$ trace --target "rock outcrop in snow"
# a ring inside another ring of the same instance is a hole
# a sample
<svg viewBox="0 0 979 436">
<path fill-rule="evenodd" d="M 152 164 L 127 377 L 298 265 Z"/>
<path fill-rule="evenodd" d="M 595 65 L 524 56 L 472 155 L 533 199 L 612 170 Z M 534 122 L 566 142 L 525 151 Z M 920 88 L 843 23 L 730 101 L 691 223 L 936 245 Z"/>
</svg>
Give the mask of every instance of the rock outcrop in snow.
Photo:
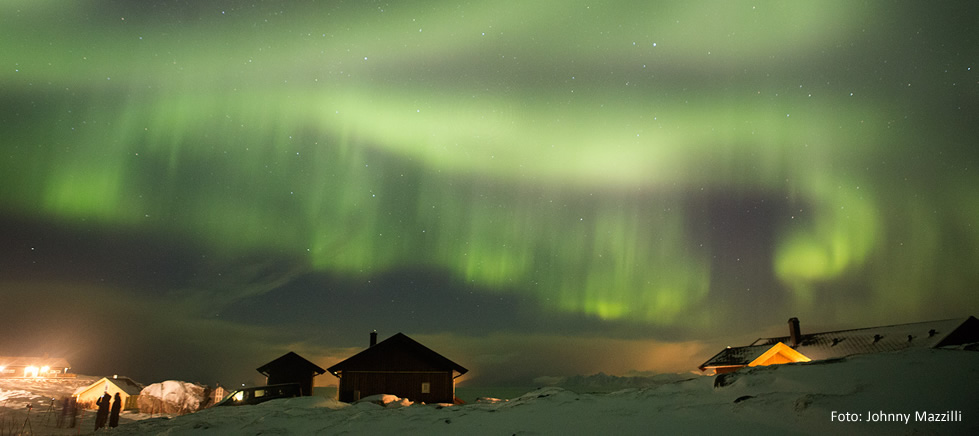
<svg viewBox="0 0 979 436">
<path fill-rule="evenodd" d="M 170 380 L 152 384 L 142 390 L 137 401 L 138 407 L 141 413 L 160 414 L 171 414 L 180 415 L 195 412 L 206 406 L 208 388 L 196 384 L 179 381 Z"/>
</svg>

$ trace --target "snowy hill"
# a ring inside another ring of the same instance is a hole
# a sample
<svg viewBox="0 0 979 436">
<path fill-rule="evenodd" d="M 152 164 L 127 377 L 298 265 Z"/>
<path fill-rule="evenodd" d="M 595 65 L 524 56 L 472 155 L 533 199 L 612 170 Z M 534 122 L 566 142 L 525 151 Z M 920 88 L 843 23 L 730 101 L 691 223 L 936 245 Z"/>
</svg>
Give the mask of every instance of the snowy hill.
<svg viewBox="0 0 979 436">
<path fill-rule="evenodd" d="M 409 405 L 397 398 L 380 398 L 350 405 L 317 397 L 277 400 L 254 406 L 214 408 L 174 418 L 154 418 L 130 423 L 115 429 L 114 434 L 223 435 L 290 434 L 611 434 L 704 434 L 708 433 L 741 434 L 761 432 L 776 434 L 978 434 L 979 428 L 979 352 L 929 349 L 909 352 L 862 355 L 831 363 L 780 365 L 747 369 L 721 378 L 699 377 L 609 393 L 581 394 L 558 387 L 545 387 L 510 400 L 490 401 L 459 406 L 433 405 Z M 928 418 L 953 418 L 957 422 L 930 422 Z"/>
<path fill-rule="evenodd" d="M 628 389 L 646 389 L 656 387 L 660 385 L 682 381 L 700 377 L 700 375 L 692 373 L 682 374 L 659 374 L 651 376 L 615 376 L 602 373 L 592 375 L 555 378 L 551 377 L 540 377 L 534 380 L 541 386 L 550 386 L 559 387 L 579 393 L 608 393 Z"/>
</svg>

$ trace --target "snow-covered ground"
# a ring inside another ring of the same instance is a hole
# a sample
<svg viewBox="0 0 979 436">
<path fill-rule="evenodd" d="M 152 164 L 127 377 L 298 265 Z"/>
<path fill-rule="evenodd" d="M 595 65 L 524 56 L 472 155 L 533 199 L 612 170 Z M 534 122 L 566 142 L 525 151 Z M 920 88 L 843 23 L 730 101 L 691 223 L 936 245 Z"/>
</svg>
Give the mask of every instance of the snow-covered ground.
<svg viewBox="0 0 979 436">
<path fill-rule="evenodd" d="M 771 434 L 979 434 L 979 352 L 955 350 L 918 350 L 905 352 L 857 356 L 831 363 L 796 364 L 751 368 L 721 377 L 678 375 L 631 379 L 603 375 L 547 380 L 553 384 L 510 399 L 487 399 L 461 406 L 412 404 L 392 396 L 380 396 L 351 405 L 318 396 L 279 400 L 251 406 L 213 408 L 173 418 L 123 413 L 124 424 L 110 432 L 117 435 L 385 434 L 651 434 L 743 434 L 760 432 Z M 20 403 L 35 386 L 13 387 L 0 380 L 0 403 Z M 40 415 L 34 408 L 34 434 L 77 434 L 76 430 L 37 428 Z M 21 412 L 0 434 L 18 434 L 25 415 Z M 90 434 L 93 412 L 89 412 L 80 434 Z M 959 419 L 953 422 L 923 422 L 922 417 Z M 39 398 L 56 397 L 49 385 Z M 624 385 L 636 386 L 608 392 Z M 4 411 L 8 416 L 13 409 L 9 406 Z"/>
<path fill-rule="evenodd" d="M 681 378 L 651 387 L 632 388 L 609 393 L 579 393 L 555 386 L 542 388 L 510 400 L 488 401 L 459 406 L 407 404 L 389 396 L 387 407 L 367 401 L 349 405 L 318 397 L 277 400 L 252 406 L 214 408 L 179 417 L 147 419 L 121 426 L 112 433 L 120 435 L 165 435 L 203 434 L 214 435 L 305 434 L 640 434 L 743 434 L 761 432 L 768 434 L 979 434 L 979 352 L 954 350 L 922 350 L 907 352 L 857 356 L 833 363 L 780 365 L 747 369 L 723 378 L 724 386 L 715 386 L 716 377 Z M 921 417 L 943 417 L 921 414 L 949 412 L 961 422 L 922 422 Z M 882 412 L 885 418 L 901 421 L 871 421 Z M 860 420 L 840 422 L 841 417 Z"/>
<path fill-rule="evenodd" d="M 58 423 L 63 399 L 72 395 L 78 388 L 88 386 L 102 377 L 80 375 L 73 378 L 46 379 L 42 378 L 0 378 L 0 436 L 27 435 L 43 435 L 47 436 L 93 434 L 95 410 L 82 410 L 77 420 L 76 428 L 59 427 Z M 126 411 L 120 414 L 120 424 L 150 418 L 150 415 Z"/>
</svg>

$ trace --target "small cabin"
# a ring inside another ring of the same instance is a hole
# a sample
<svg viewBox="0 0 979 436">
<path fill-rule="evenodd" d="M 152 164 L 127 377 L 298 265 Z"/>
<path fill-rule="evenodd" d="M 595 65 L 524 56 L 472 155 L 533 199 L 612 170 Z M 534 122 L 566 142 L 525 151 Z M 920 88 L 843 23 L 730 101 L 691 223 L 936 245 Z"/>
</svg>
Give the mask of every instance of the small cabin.
<svg viewBox="0 0 979 436">
<path fill-rule="evenodd" d="M 417 342 L 402 333 L 398 333 L 383 341 L 378 343 L 375 331 L 371 336 L 370 347 L 327 369 L 330 373 L 339 378 L 338 399 L 344 402 L 352 402 L 368 396 L 380 394 L 390 394 L 416 402 L 433 403 L 455 403 L 455 379 L 466 373 L 467 369 Z"/>
<path fill-rule="evenodd" d="M 290 351 L 284 355 L 258 368 L 257 371 L 266 376 L 266 385 L 274 385 L 290 383 L 296 383 L 300 385 L 300 396 L 309 396 L 313 395 L 313 381 L 314 377 L 325 373 L 325 370 L 295 353 Z"/>
<path fill-rule="evenodd" d="M 89 386 L 80 388 L 72 395 L 76 398 L 77 404 L 81 407 L 91 409 L 97 409 L 96 403 L 106 392 L 113 398 L 116 393 L 120 393 L 120 398 L 123 403 L 122 410 L 129 410 L 138 409 L 137 400 L 143 388 L 142 385 L 127 377 L 113 376 L 112 378 L 104 377 Z"/>
</svg>

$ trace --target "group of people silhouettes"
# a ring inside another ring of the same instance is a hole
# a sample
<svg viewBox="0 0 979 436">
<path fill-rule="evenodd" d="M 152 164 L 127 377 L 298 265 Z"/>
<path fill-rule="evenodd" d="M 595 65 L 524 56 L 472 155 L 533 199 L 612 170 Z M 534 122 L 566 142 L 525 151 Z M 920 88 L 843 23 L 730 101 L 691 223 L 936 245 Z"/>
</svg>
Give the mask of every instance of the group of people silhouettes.
<svg viewBox="0 0 979 436">
<path fill-rule="evenodd" d="M 106 391 L 102 397 L 98 398 L 95 404 L 97 408 L 95 423 L 95 431 L 108 427 L 113 428 L 118 426 L 120 414 L 123 407 L 123 400 L 118 392 L 114 394 L 114 398 Z M 75 397 L 63 397 L 61 413 L 58 418 L 57 427 L 75 428 L 80 408 Z"/>
<path fill-rule="evenodd" d="M 96 405 L 98 406 L 95 424 L 95 430 L 105 428 L 107 423 L 110 428 L 118 427 L 119 421 L 119 416 L 122 409 L 122 400 L 118 391 L 112 399 L 107 391 L 103 396 L 96 401 Z"/>
</svg>

